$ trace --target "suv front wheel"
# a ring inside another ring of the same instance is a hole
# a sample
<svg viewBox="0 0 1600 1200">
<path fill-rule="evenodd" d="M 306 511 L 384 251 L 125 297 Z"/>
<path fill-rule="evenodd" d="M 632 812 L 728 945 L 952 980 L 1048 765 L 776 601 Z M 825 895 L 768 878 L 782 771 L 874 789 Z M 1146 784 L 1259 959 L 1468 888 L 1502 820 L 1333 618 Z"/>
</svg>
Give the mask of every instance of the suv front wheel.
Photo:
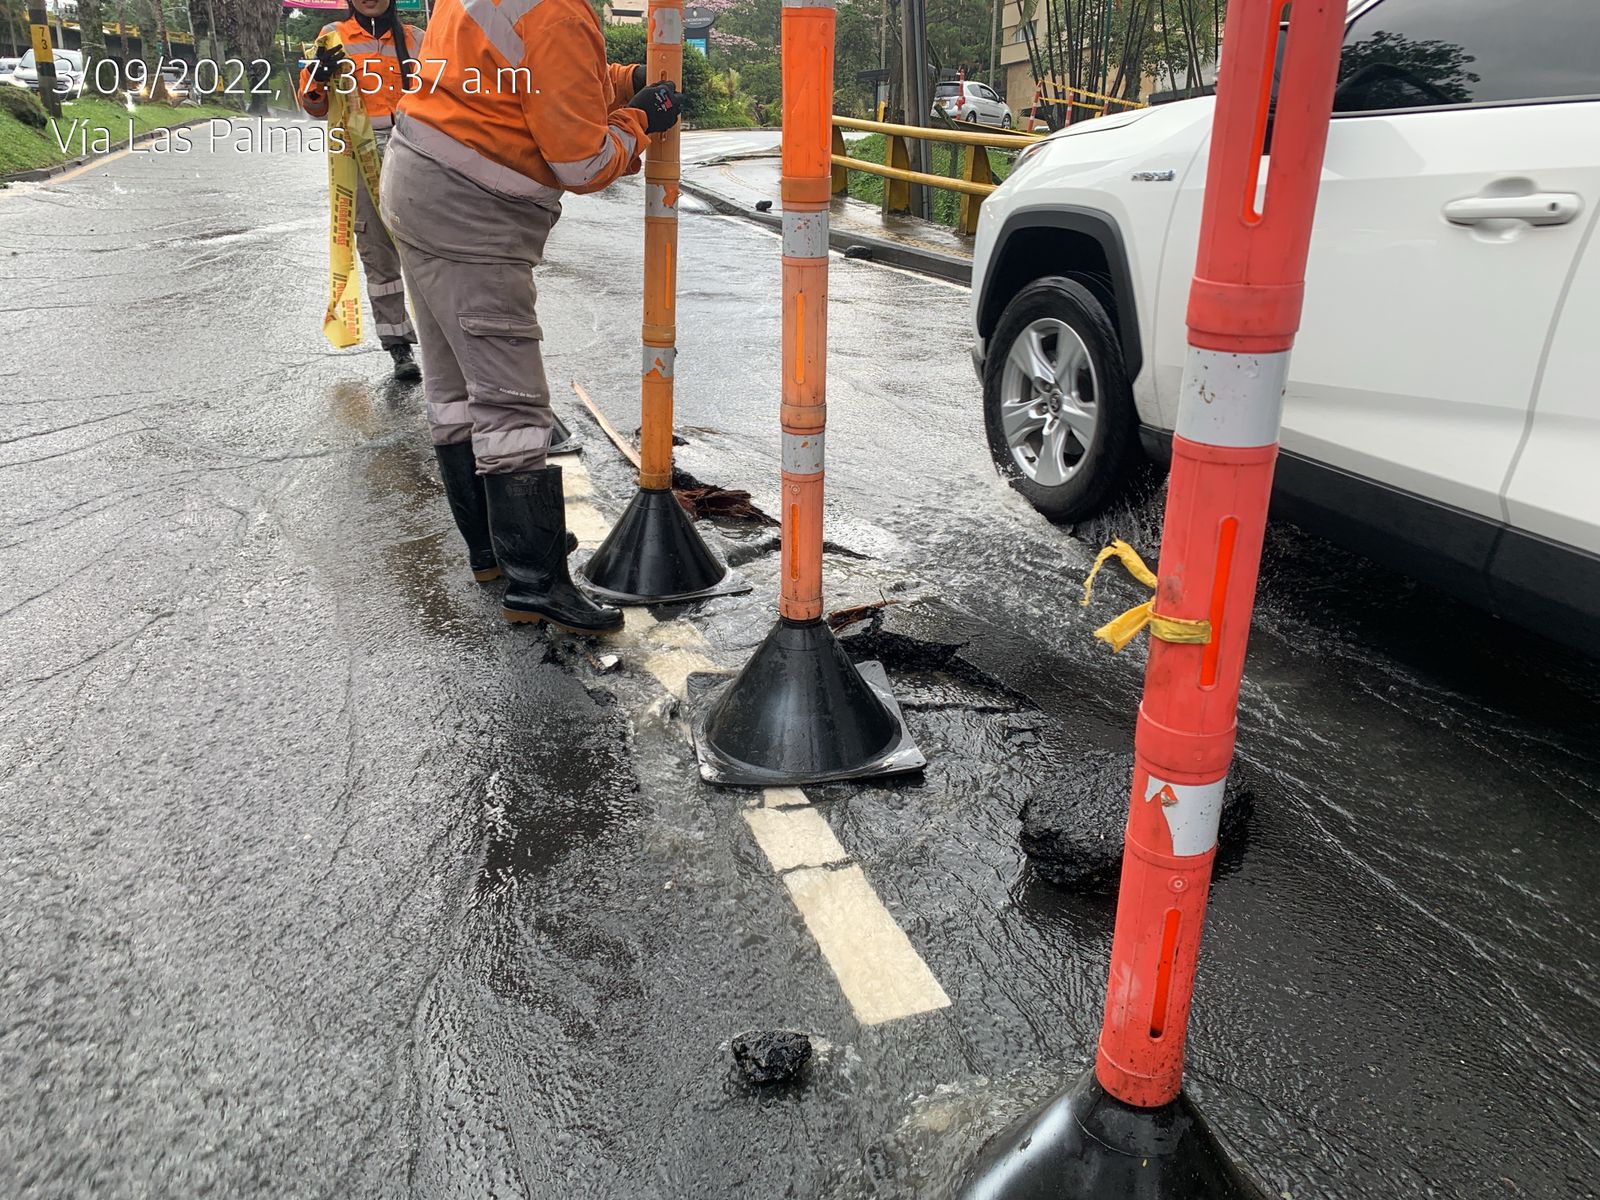
<svg viewBox="0 0 1600 1200">
<path fill-rule="evenodd" d="M 1039 511 L 1054 522 L 1081 521 L 1100 512 L 1125 490 L 1144 460 L 1137 439 L 1137 417 L 1116 333 L 1103 306 L 1083 284 L 1067 277 L 1046 277 L 1030 283 L 1009 302 L 988 345 L 983 382 L 985 426 L 990 452 L 1000 473 Z"/>
</svg>

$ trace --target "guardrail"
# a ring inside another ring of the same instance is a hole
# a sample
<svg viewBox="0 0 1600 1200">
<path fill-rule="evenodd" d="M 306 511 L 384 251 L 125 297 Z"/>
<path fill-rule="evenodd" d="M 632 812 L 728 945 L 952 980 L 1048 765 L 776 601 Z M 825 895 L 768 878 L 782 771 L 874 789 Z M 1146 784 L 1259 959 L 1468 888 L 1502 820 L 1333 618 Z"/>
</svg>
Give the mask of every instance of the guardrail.
<svg viewBox="0 0 1600 1200">
<path fill-rule="evenodd" d="M 1069 123 L 1073 109 L 1083 109 L 1096 116 L 1114 112 L 1148 107 L 1148 102 L 1128 99 L 1056 83 L 1051 80 L 1043 80 L 1036 86 L 1032 111 L 1035 118 L 1041 107 L 1065 108 Z M 1089 99 L 1078 99 L 1074 97 L 1086 97 Z"/>
<path fill-rule="evenodd" d="M 1036 143 L 1040 136 L 1032 134 L 927 128 L 849 118 L 835 115 L 832 119 L 832 194 L 841 195 L 848 191 L 848 172 L 856 169 L 885 178 L 882 207 L 885 213 L 910 213 L 910 185 L 916 184 L 958 192 L 961 196 L 958 227 L 969 235 L 976 232 L 980 202 L 997 187 L 988 154 L 990 149 L 1017 150 Z M 909 144 L 918 140 L 964 146 L 959 178 L 911 170 Z M 882 134 L 885 139 L 885 158 L 883 163 L 851 158 L 843 134 L 845 130 Z"/>
</svg>

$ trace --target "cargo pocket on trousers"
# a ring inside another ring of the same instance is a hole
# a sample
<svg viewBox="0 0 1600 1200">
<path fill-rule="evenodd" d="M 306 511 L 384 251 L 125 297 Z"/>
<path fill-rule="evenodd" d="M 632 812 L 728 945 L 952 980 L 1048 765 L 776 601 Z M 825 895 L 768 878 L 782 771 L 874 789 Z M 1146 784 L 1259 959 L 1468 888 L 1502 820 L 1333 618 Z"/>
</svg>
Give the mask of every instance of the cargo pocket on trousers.
<svg viewBox="0 0 1600 1200">
<path fill-rule="evenodd" d="M 500 314 L 461 312 L 458 318 L 462 331 L 477 337 L 498 337 L 502 338 L 542 340 L 542 328 L 535 320 Z"/>
<path fill-rule="evenodd" d="M 462 312 L 458 314 L 459 327 L 464 331 L 462 365 L 473 401 L 507 407 L 547 406 L 549 396 L 542 360 L 542 328 L 534 318 L 501 313 Z"/>
</svg>

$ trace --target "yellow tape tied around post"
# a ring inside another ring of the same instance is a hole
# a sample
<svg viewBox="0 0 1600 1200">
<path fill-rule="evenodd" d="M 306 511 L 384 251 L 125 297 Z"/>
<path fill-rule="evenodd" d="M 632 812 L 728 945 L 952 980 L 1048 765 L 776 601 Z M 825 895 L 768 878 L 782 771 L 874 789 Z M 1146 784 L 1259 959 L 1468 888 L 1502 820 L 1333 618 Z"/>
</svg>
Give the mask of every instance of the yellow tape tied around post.
<svg viewBox="0 0 1600 1200">
<path fill-rule="evenodd" d="M 1212 639 L 1210 621 L 1168 617 L 1155 614 L 1153 598 L 1124 612 L 1095 631 L 1095 636 L 1111 645 L 1114 653 L 1120 651 L 1148 625 L 1152 636 L 1168 642 L 1184 644 L 1206 644 Z M 1127 542 L 1117 539 L 1100 551 L 1085 582 L 1081 606 L 1087 607 L 1091 603 L 1093 583 L 1101 568 L 1115 556 L 1135 578 L 1153 590 L 1158 586 L 1157 576 Z"/>
<path fill-rule="evenodd" d="M 356 189 L 364 178 L 374 211 L 378 208 L 380 162 L 374 132 L 358 91 L 341 92 L 336 78 L 329 80 L 328 143 L 330 221 L 329 244 L 329 296 L 323 323 L 323 334 L 336 349 L 359 344 L 363 337 L 360 299 L 354 282 L 355 262 L 355 211 Z M 343 46 L 337 31 L 319 35 L 316 47 Z"/>
</svg>

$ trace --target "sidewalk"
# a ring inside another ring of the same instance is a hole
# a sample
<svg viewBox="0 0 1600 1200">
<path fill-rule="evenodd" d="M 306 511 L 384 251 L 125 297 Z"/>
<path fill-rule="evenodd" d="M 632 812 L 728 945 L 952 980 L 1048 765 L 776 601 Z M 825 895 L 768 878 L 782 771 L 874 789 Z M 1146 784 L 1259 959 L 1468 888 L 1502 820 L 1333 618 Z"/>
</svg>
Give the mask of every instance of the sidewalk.
<svg viewBox="0 0 1600 1200">
<path fill-rule="evenodd" d="M 682 189 L 723 212 L 781 228 L 779 131 L 747 130 L 743 131 L 691 131 L 682 140 Z M 876 205 L 840 196 L 830 204 L 830 245 L 835 249 L 918 272 L 971 285 L 971 240 L 946 227 L 904 216 L 885 216 Z M 770 202 L 768 212 L 757 211 L 757 203 Z"/>
</svg>

